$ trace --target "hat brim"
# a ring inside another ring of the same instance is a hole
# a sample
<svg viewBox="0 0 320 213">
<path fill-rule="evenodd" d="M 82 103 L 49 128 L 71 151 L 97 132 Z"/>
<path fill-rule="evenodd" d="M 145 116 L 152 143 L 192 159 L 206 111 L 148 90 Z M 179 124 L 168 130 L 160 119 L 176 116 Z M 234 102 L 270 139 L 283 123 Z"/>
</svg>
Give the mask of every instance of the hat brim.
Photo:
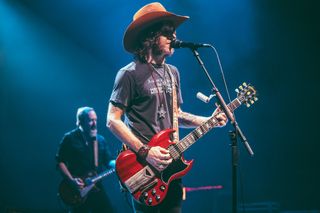
<svg viewBox="0 0 320 213">
<path fill-rule="evenodd" d="M 125 35 L 124 33 L 123 43 L 125 50 L 131 53 L 132 53 L 136 50 L 138 43 L 138 39 L 140 32 L 152 25 L 158 22 L 164 21 L 168 21 L 172 22 L 173 26 L 176 28 L 186 20 L 190 18 L 187 16 L 182 16 L 174 14 L 169 12 L 163 11 L 158 11 L 160 12 L 156 12 L 150 13 L 140 17 L 132 22 L 131 23 L 126 30 Z"/>
</svg>

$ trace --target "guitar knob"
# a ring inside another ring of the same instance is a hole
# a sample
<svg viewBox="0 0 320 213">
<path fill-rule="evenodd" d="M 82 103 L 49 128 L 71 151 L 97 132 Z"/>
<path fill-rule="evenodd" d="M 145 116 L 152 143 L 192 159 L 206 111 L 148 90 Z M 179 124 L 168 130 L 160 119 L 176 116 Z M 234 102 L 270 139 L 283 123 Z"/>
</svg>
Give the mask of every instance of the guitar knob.
<svg viewBox="0 0 320 213">
<path fill-rule="evenodd" d="M 151 205 L 152 203 L 152 198 L 149 198 L 148 200 L 148 204 Z"/>
<path fill-rule="evenodd" d="M 161 191 L 165 191 L 166 187 L 163 185 L 161 185 L 160 188 Z"/>
<path fill-rule="evenodd" d="M 144 192 L 143 194 L 143 198 L 146 200 L 148 197 L 148 192 Z"/>
<path fill-rule="evenodd" d="M 154 195 L 156 194 L 156 189 L 152 189 L 152 190 L 151 194 Z"/>
<path fill-rule="evenodd" d="M 157 200 L 155 201 L 159 201 L 161 197 L 159 196 L 161 195 L 156 195 L 155 199 Z"/>
</svg>

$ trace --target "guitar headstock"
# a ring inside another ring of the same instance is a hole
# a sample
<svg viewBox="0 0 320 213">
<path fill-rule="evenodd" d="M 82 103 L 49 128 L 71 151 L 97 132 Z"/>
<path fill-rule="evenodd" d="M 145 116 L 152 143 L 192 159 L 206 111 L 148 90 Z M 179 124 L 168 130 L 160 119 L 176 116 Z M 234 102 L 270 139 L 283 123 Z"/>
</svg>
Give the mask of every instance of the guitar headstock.
<svg viewBox="0 0 320 213">
<path fill-rule="evenodd" d="M 234 90 L 237 92 L 237 96 L 238 100 L 242 103 L 245 103 L 247 107 L 249 107 L 253 104 L 258 100 L 257 96 L 257 92 L 255 88 L 251 85 L 244 82 L 242 85 L 241 85 L 236 89 Z"/>
</svg>

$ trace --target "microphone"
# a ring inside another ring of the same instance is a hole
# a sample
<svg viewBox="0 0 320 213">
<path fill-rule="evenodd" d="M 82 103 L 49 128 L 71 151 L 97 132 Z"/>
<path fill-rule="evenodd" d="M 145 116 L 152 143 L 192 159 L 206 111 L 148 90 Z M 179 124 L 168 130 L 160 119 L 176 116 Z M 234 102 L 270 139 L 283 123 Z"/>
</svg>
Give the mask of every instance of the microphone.
<svg viewBox="0 0 320 213">
<path fill-rule="evenodd" d="M 212 97 L 213 97 L 215 96 L 211 94 L 209 97 L 200 92 L 199 91 L 196 95 L 197 98 L 205 103 L 209 103 Z"/>
<path fill-rule="evenodd" d="M 209 44 L 196 43 L 188 42 L 181 41 L 176 39 L 177 40 L 172 40 L 172 42 L 170 44 L 171 48 L 177 48 L 175 49 L 181 48 L 185 48 L 196 49 L 202 47 L 211 47 L 211 45 Z"/>
</svg>

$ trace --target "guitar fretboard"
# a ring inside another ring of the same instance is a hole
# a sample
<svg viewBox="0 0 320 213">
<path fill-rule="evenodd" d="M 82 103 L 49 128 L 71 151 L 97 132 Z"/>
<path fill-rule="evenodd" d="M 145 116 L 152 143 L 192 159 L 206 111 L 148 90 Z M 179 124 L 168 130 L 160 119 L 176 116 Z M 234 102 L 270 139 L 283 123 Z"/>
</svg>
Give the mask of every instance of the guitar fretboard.
<svg viewBox="0 0 320 213">
<path fill-rule="evenodd" d="M 106 170 L 108 171 L 104 172 L 103 173 L 92 178 L 91 177 L 91 182 L 94 183 L 95 183 L 101 179 L 113 173 L 114 171 L 115 173 L 115 169 L 109 169 L 111 170 Z"/>
<path fill-rule="evenodd" d="M 185 151 L 199 139 L 207 133 L 215 126 L 217 125 L 218 121 L 215 117 L 211 117 L 205 122 L 203 124 L 196 128 L 177 143 L 170 146 L 169 149 L 170 154 L 174 159 L 178 159 L 184 151 Z M 227 105 L 230 111 L 232 112 L 241 105 L 245 98 L 246 97 L 240 96 L 239 97 L 234 99 L 232 102 Z"/>
</svg>

